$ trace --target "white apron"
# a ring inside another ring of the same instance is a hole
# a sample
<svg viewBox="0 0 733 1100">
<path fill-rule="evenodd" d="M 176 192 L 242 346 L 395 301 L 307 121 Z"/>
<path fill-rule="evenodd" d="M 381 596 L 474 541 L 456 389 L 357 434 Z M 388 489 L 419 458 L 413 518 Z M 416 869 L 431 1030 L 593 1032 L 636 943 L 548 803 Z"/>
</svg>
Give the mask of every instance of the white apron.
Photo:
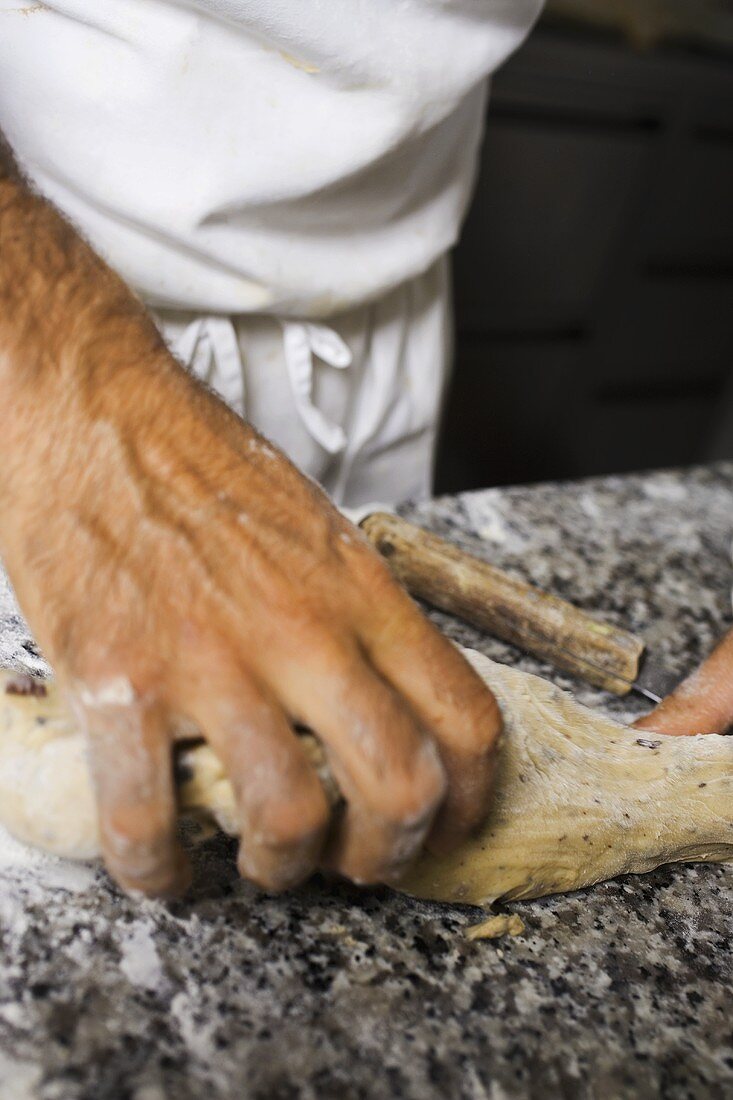
<svg viewBox="0 0 733 1100">
<path fill-rule="evenodd" d="M 337 500 L 357 503 L 365 494 L 391 500 L 428 491 L 435 428 L 448 357 L 445 254 L 455 241 L 471 190 L 485 106 L 486 77 L 518 45 L 538 11 L 542 0 L 47 0 L 0 0 L 0 125 L 35 185 L 58 205 L 154 310 L 168 339 L 187 362 L 333 492 Z"/>
</svg>

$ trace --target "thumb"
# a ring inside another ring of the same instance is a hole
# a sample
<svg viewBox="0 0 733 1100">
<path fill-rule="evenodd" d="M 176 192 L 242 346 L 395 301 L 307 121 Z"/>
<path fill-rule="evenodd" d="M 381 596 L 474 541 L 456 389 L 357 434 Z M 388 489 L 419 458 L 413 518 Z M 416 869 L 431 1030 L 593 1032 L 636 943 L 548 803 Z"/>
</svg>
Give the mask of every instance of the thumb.
<svg viewBox="0 0 733 1100">
<path fill-rule="evenodd" d="M 733 628 L 726 635 L 704 662 L 650 713 L 634 723 L 635 728 L 673 735 L 687 735 L 715 733 L 725 733 L 733 723 Z"/>
</svg>

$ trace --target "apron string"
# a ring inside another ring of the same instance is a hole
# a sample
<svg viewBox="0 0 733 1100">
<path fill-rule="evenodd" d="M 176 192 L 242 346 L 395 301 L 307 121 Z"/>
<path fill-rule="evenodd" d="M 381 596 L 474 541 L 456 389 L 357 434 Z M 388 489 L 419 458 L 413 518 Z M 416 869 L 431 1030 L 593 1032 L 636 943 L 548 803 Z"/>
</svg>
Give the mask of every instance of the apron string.
<svg viewBox="0 0 733 1100">
<path fill-rule="evenodd" d="M 328 452 L 334 454 L 344 450 L 347 441 L 345 432 L 339 425 L 329 420 L 313 402 L 313 354 L 336 369 L 346 369 L 352 364 L 352 355 L 350 349 L 338 334 L 327 326 L 306 322 L 281 321 L 286 366 L 297 411 L 310 436 Z"/>
<path fill-rule="evenodd" d="M 281 324 L 285 364 L 297 412 L 308 434 L 329 453 L 334 454 L 344 450 L 347 441 L 345 433 L 339 425 L 329 420 L 313 401 L 314 355 L 330 366 L 340 369 L 347 369 L 352 363 L 352 354 L 348 346 L 335 331 L 324 325 L 282 320 Z M 246 410 L 245 370 L 234 324 L 228 316 L 200 316 L 190 323 L 173 343 L 172 350 L 197 376 L 217 391 L 234 411 L 244 417 Z"/>
<path fill-rule="evenodd" d="M 192 321 L 173 343 L 172 350 L 200 379 L 215 389 L 230 407 L 241 416 L 245 416 L 245 402 L 246 394 L 244 372 L 239 344 L 233 322 L 226 316 L 203 316 Z"/>
</svg>

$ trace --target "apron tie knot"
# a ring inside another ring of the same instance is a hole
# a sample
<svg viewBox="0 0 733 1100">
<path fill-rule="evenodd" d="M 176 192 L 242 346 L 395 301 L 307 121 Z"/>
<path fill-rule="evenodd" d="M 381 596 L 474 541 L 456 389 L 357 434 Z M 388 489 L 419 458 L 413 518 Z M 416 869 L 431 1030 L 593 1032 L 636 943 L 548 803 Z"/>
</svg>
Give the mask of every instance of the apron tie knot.
<svg viewBox="0 0 733 1100">
<path fill-rule="evenodd" d="M 340 426 L 328 419 L 325 415 L 313 402 L 313 355 L 329 365 L 338 369 L 346 369 L 352 364 L 352 354 L 348 346 L 336 332 L 324 325 L 305 322 L 281 321 L 286 366 L 297 411 L 310 436 L 329 453 L 336 454 L 344 449 L 347 441 L 346 434 Z"/>
<path fill-rule="evenodd" d="M 297 412 L 309 435 L 329 453 L 335 454 L 345 450 L 347 439 L 344 430 L 325 415 L 313 402 L 314 356 L 336 369 L 346 369 L 352 364 L 352 353 L 342 338 L 332 329 L 324 325 L 307 322 L 281 321 L 285 364 Z M 172 351 L 199 378 L 214 389 L 236 413 L 244 417 L 246 412 L 245 374 L 241 351 L 233 321 L 228 317 L 212 315 L 195 318 L 173 342 Z"/>
</svg>

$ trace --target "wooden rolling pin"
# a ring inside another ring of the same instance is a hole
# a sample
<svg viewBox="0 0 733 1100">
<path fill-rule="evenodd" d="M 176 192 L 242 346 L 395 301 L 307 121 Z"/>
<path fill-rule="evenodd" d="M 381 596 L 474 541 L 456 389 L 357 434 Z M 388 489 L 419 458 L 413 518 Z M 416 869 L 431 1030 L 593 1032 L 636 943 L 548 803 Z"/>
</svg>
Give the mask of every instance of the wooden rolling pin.
<svg viewBox="0 0 733 1100">
<path fill-rule="evenodd" d="M 533 654 L 548 660 L 556 666 L 617 695 L 627 695 L 638 676 L 644 643 L 631 633 L 595 619 L 566 601 L 536 588 L 457 548 L 447 541 L 392 514 L 374 512 L 359 524 L 370 540 L 389 563 L 398 580 L 415 596 Z"/>
</svg>

